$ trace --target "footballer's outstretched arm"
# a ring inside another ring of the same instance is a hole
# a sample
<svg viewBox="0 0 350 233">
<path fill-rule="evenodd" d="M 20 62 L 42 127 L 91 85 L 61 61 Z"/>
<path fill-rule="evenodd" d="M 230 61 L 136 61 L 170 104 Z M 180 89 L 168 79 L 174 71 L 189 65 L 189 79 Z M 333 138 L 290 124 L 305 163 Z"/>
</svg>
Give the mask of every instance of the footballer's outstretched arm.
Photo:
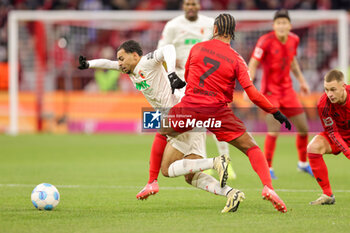
<svg viewBox="0 0 350 233">
<path fill-rule="evenodd" d="M 246 64 L 243 58 L 239 56 L 237 60 L 236 69 L 238 75 L 237 78 L 242 87 L 243 87 L 249 98 L 252 102 L 265 111 L 274 115 L 272 116 L 282 124 L 285 123 L 285 127 L 289 130 L 291 129 L 291 125 L 287 118 L 274 106 L 272 104 L 269 100 L 256 89 L 251 80 L 247 65 Z"/>
<path fill-rule="evenodd" d="M 249 67 L 246 64 L 244 60 L 240 55 L 237 60 L 237 64 L 235 66 L 238 81 L 242 87 L 243 87 L 249 98 L 253 103 L 268 113 L 275 114 L 278 110 L 278 109 L 272 105 L 270 101 L 263 95 L 259 92 L 253 84 L 251 79 L 251 75 Z M 253 59 L 258 62 L 256 59 L 252 58 L 251 61 Z"/>
<path fill-rule="evenodd" d="M 280 122 L 281 124 L 285 123 L 285 127 L 289 130 L 291 129 L 291 125 L 287 118 L 274 106 L 272 104 L 269 100 L 256 89 L 254 85 L 248 86 L 250 87 L 245 88 L 245 92 L 246 92 L 250 100 L 256 105 L 265 111 L 272 114 L 274 118 Z"/>
<path fill-rule="evenodd" d="M 248 68 L 243 58 L 239 56 L 237 60 L 237 63 L 235 67 L 237 72 L 237 78 L 242 87 L 243 87 L 249 98 L 252 102 L 265 111 L 274 115 L 272 116 L 282 124 L 285 123 L 285 127 L 289 130 L 291 129 L 291 125 L 287 118 L 274 106 L 273 106 L 269 100 L 256 89 L 251 80 L 249 73 Z"/>
<path fill-rule="evenodd" d="M 244 89 L 248 96 L 251 101 L 256 105 L 265 111 L 265 112 L 273 114 L 277 112 L 279 110 L 274 106 L 273 106 L 271 102 L 263 95 L 258 91 L 254 85 L 252 85 Z"/>
<path fill-rule="evenodd" d="M 79 59 L 80 66 L 77 68 L 81 69 L 96 68 L 105 69 L 120 70 L 119 64 L 118 61 L 114 61 L 106 59 L 102 59 L 86 60 L 86 58 L 82 56 L 80 56 Z"/>
</svg>

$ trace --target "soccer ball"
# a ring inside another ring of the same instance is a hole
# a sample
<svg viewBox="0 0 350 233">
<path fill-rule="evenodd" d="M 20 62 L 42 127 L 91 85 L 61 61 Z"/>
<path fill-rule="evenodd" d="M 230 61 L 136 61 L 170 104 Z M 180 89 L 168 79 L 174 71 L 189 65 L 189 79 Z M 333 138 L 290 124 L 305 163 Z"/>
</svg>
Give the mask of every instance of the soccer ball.
<svg viewBox="0 0 350 233">
<path fill-rule="evenodd" d="M 58 205 L 60 200 L 60 196 L 58 191 L 56 187 L 50 184 L 46 183 L 42 183 L 42 184 L 37 185 L 32 192 L 31 196 L 31 200 L 33 204 L 37 209 L 42 210 L 52 210 Z"/>
</svg>

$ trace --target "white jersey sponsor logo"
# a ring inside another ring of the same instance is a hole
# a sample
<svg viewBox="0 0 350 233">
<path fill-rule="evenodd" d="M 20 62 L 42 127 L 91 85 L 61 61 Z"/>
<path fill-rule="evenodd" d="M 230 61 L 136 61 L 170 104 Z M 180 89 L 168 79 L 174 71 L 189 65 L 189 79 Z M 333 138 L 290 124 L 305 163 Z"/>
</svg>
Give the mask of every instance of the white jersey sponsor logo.
<svg viewBox="0 0 350 233">
<path fill-rule="evenodd" d="M 261 48 L 257 47 L 256 47 L 254 51 L 254 56 L 259 59 L 261 59 L 263 54 L 263 50 Z"/>
</svg>

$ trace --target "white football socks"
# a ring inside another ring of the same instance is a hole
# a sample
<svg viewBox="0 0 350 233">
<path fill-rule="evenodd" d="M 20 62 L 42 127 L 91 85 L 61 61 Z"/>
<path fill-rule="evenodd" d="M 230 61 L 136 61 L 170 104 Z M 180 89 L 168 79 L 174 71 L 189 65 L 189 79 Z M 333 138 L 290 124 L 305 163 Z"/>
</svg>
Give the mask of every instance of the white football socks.
<svg viewBox="0 0 350 233">
<path fill-rule="evenodd" d="M 298 161 L 298 165 L 302 168 L 304 168 L 308 166 L 310 164 L 307 162 Z"/>
<path fill-rule="evenodd" d="M 170 165 L 168 169 L 168 173 L 169 177 L 175 177 L 185 175 L 191 173 L 195 173 L 201 171 L 207 170 L 208 169 L 212 169 L 214 165 L 214 158 L 211 158 L 207 159 L 186 159 L 178 160 L 174 162 Z"/>
<path fill-rule="evenodd" d="M 227 142 L 222 141 L 218 141 L 215 135 L 216 134 L 213 134 L 213 138 L 216 143 L 218 149 L 219 155 L 223 155 L 224 154 L 229 155 L 229 147 Z"/>
<path fill-rule="evenodd" d="M 213 177 L 209 175 L 202 172 L 197 172 L 194 176 L 191 183 L 194 187 L 204 190 L 217 195 L 226 196 L 226 195 L 232 188 L 228 186 L 227 185 L 222 188 L 221 187 L 219 181 L 217 180 Z"/>
</svg>

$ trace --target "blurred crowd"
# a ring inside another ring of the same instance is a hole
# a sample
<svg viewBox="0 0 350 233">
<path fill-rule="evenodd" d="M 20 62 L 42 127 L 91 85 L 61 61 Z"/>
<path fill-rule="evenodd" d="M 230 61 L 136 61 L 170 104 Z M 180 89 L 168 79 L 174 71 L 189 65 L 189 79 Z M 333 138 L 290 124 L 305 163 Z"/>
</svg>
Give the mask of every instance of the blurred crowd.
<svg viewBox="0 0 350 233">
<path fill-rule="evenodd" d="M 176 0 L 11 0 L 0 0 L 0 28 L 2 29 L 0 32 L 0 62 L 7 59 L 6 47 L 7 45 L 7 32 L 6 28 L 8 11 L 16 9 L 14 10 L 180 10 L 182 1 Z M 288 9 L 296 9 L 315 10 L 320 9 L 324 10 L 331 9 L 343 9 L 350 10 L 350 0 L 201 0 L 202 10 L 272 10 L 283 8 Z"/>
<path fill-rule="evenodd" d="M 177 0 L 15 0 L 11 1 L 7 0 L 1 0 L 2 7 L 7 7 L 10 9 L 44 9 L 48 10 L 52 9 L 57 10 L 67 9 L 76 10 L 176 10 L 181 9 L 181 1 Z M 291 9 L 349 9 L 349 0 L 201 0 L 202 10 L 239 10 L 274 9 L 282 8 Z"/>
</svg>

